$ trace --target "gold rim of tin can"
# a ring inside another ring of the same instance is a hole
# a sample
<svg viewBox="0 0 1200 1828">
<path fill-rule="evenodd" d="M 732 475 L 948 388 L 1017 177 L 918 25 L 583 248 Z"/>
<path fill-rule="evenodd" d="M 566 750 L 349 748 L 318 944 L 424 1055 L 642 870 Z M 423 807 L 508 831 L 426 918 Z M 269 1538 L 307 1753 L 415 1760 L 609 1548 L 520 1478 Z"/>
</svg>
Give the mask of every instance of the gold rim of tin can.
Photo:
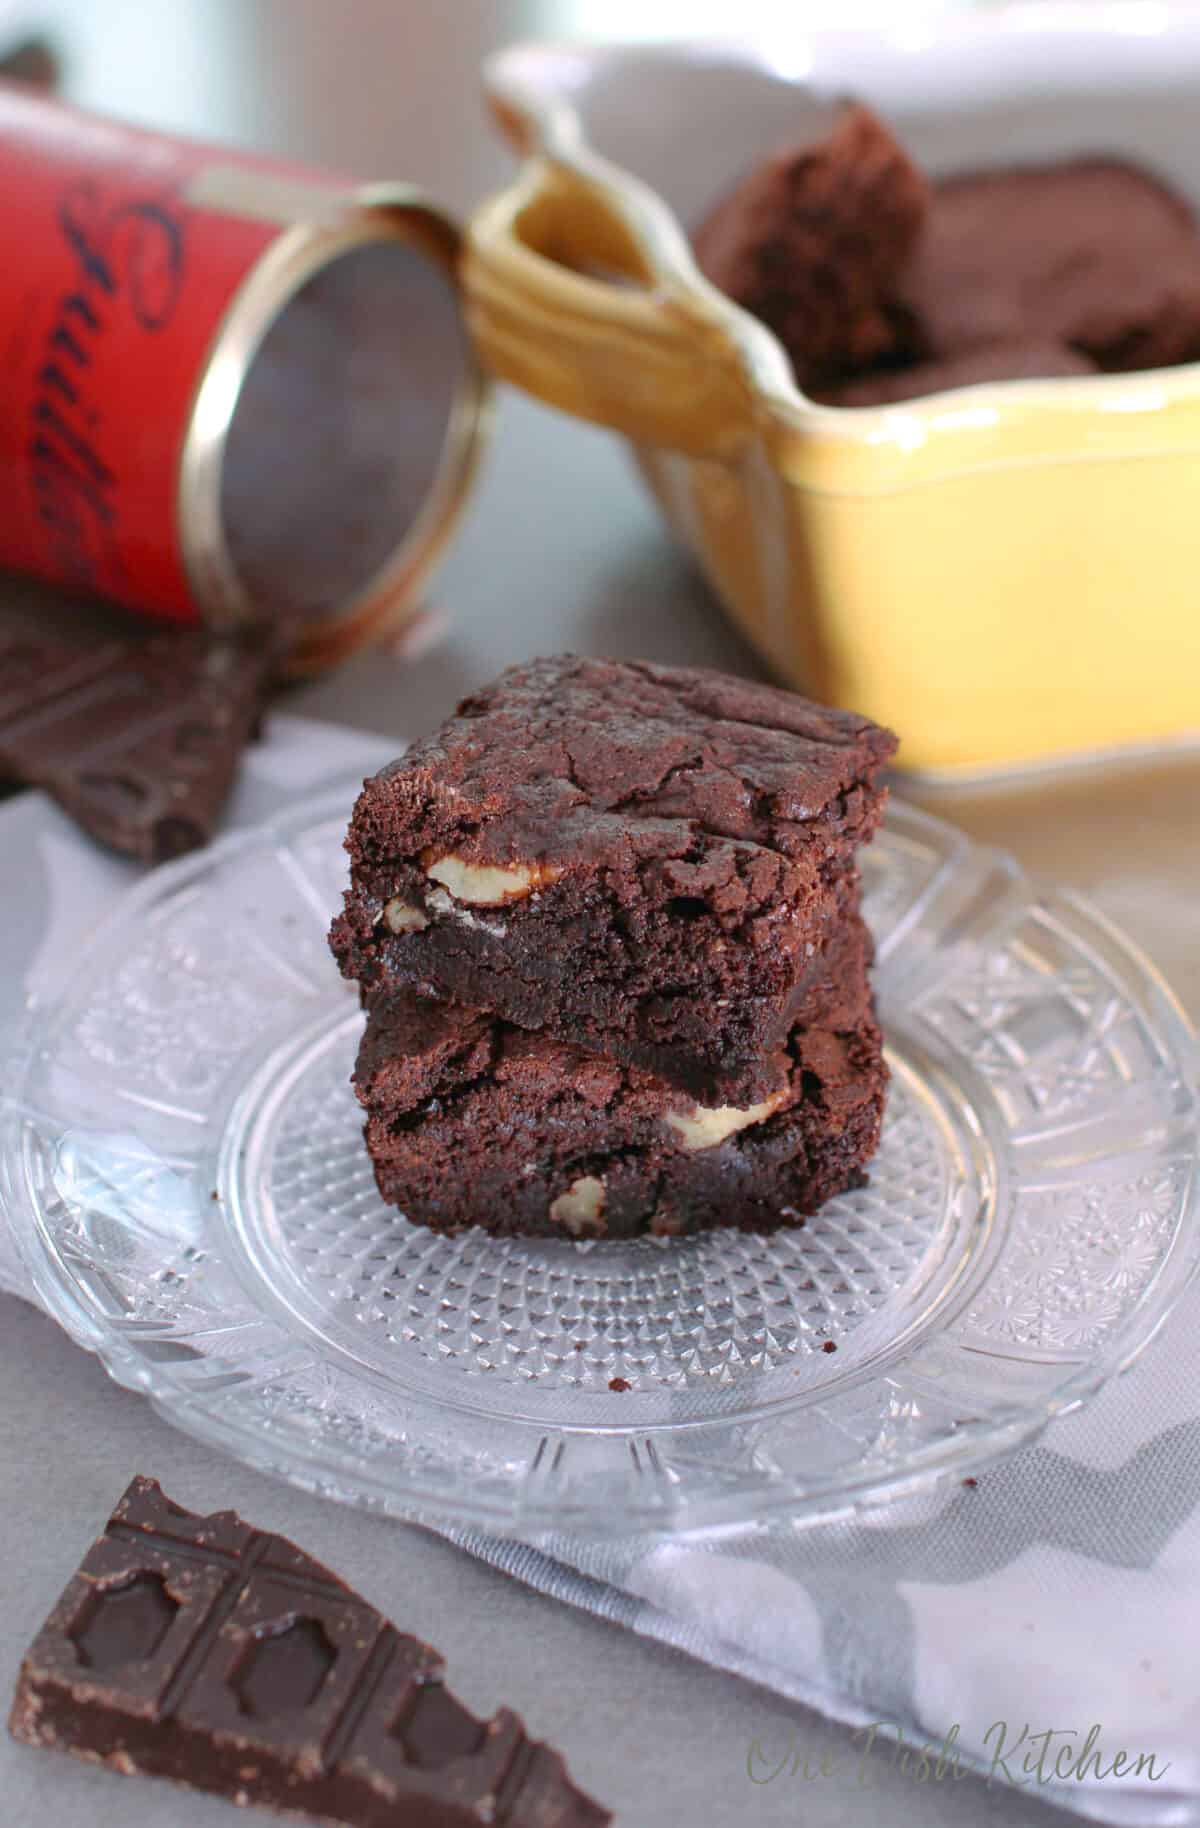
<svg viewBox="0 0 1200 1828">
<path fill-rule="evenodd" d="M 455 222 L 413 186 L 376 184 L 346 192 L 276 181 L 229 167 L 205 176 L 203 202 L 257 218 L 278 218 L 282 231 L 239 288 L 225 314 L 197 384 L 179 463 L 177 509 L 181 555 L 195 601 L 209 626 L 229 630 L 271 620 L 274 605 L 256 599 L 240 575 L 227 539 L 222 494 L 229 435 L 243 385 L 266 337 L 305 286 L 347 253 L 376 244 L 407 244 L 425 256 L 459 296 L 460 232 Z M 474 351 L 464 324 L 461 374 L 427 495 L 390 554 L 344 602 L 293 629 L 284 664 L 294 674 L 309 674 L 337 661 L 373 636 L 400 627 L 416 612 L 418 587 L 443 550 L 468 496 L 491 417 L 491 384 Z"/>
</svg>

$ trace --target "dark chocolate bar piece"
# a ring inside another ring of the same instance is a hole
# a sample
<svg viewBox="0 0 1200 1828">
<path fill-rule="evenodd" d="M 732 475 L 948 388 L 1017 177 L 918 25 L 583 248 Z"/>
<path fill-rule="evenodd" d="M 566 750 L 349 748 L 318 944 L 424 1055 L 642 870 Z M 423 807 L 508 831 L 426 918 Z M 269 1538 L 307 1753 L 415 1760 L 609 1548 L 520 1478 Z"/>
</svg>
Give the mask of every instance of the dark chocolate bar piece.
<svg viewBox="0 0 1200 1828">
<path fill-rule="evenodd" d="M 0 777 L 44 788 L 93 837 L 123 854 L 154 864 L 207 843 L 236 774 L 242 750 L 255 732 L 276 662 L 273 648 L 265 639 L 219 639 L 199 631 L 125 629 L 113 618 L 82 622 L 78 630 L 33 632 L 17 618 L 0 628 Z"/>
<path fill-rule="evenodd" d="M 528 1739 L 517 1716 L 503 1708 L 489 1721 L 476 1720 L 443 1686 L 443 1660 L 428 1645 L 402 1634 L 326 1569 L 285 1538 L 255 1529 L 231 1511 L 199 1516 L 175 1507 L 152 1479 L 135 1478 L 23 1661 L 9 1724 L 14 1737 L 31 1745 L 56 1746 L 123 1773 L 160 1775 L 230 1799 L 354 1828 L 602 1828 L 611 1815 L 574 1787 L 557 1752 Z"/>
</svg>

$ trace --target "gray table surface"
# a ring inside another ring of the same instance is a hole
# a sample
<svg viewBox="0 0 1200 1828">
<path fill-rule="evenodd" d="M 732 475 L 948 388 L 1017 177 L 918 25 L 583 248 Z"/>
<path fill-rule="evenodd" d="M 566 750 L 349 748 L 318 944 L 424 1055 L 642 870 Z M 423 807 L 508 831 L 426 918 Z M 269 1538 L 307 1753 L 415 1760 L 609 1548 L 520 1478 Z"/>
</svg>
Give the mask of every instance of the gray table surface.
<svg viewBox="0 0 1200 1828">
<path fill-rule="evenodd" d="M 745 1770 L 750 1741 L 802 1747 L 816 1764 L 825 1745 L 839 1746 L 843 1771 L 857 1762 L 847 1734 L 763 1691 L 533 1594 L 420 1531 L 341 1509 L 281 1487 L 180 1437 L 25 1304 L 0 1296 L 0 1701 L 33 1634 L 119 1490 L 136 1469 L 158 1476 L 177 1501 L 202 1509 L 231 1503 L 258 1523 L 293 1535 L 392 1616 L 444 1650 L 457 1691 L 478 1711 L 506 1702 L 567 1753 L 576 1776 L 613 1806 L 619 1827 L 859 1828 L 893 1820 L 1015 1828 L 1062 1819 L 1032 1799 L 974 1781 L 919 1789 L 877 1755 L 864 1788 L 851 1777 L 752 1786 Z M 175 0 L 149 30 L 144 9 L 62 0 L 17 9 L 0 3 L 0 32 L 10 14 L 50 18 L 63 36 L 71 92 L 134 116 L 237 137 L 363 172 L 412 175 L 461 209 L 504 174 L 475 99 L 477 57 L 493 43 L 600 17 L 600 9 L 548 0 L 356 0 L 332 50 L 328 0 Z M 512 659 L 559 648 L 754 668 L 754 662 L 662 533 L 621 453 L 607 438 L 507 397 L 482 485 L 431 595 L 448 622 L 443 639 L 416 657 L 366 655 L 292 698 L 295 710 L 406 738 L 430 727 L 455 697 Z M 939 807 L 980 837 L 1011 846 L 1029 866 L 1095 892 L 1172 975 L 1193 1015 L 1200 1013 L 1200 958 L 1182 936 L 1200 889 L 1195 823 L 1200 767 L 1187 761 L 1113 779 L 1086 777 L 1016 792 L 964 794 Z M 225 1803 L 104 1774 L 0 1740 L 0 1823 L 5 1828 L 195 1828 L 232 1819 Z"/>
</svg>

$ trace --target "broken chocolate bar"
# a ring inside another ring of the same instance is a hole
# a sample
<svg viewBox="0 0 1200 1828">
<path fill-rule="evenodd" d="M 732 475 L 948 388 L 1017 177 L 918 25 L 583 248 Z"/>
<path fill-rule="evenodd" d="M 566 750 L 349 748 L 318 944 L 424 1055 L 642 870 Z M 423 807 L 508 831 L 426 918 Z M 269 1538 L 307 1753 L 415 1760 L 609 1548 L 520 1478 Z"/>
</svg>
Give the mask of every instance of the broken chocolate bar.
<svg viewBox="0 0 1200 1828">
<path fill-rule="evenodd" d="M 476 1720 L 443 1686 L 443 1662 L 428 1645 L 402 1634 L 326 1569 L 286 1539 L 255 1529 L 229 1510 L 201 1517 L 174 1506 L 152 1480 L 138 1477 L 130 1486 L 23 1661 L 9 1725 L 14 1737 L 32 1745 L 60 1747 L 121 1772 L 161 1775 L 246 1805 L 255 1804 L 351 1828 L 481 1828 L 602 1828 L 612 1817 L 571 1784 L 559 1754 L 527 1738 L 519 1718 L 503 1708 L 489 1721 Z"/>
<path fill-rule="evenodd" d="M 206 844 L 235 777 L 242 750 L 255 731 L 274 668 L 272 650 L 261 640 L 222 640 L 201 633 L 125 631 L 113 618 L 68 632 L 31 632 L 17 620 L 0 631 L 0 777 L 44 788 L 92 836 L 121 853 L 154 864 Z"/>
</svg>

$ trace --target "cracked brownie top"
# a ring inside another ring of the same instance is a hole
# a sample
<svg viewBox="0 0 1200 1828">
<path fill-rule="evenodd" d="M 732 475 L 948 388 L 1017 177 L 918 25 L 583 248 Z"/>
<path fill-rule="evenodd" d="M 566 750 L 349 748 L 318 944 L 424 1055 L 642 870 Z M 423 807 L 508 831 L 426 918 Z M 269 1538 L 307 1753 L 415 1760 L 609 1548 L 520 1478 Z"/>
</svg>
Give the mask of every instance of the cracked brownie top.
<svg viewBox="0 0 1200 1828">
<path fill-rule="evenodd" d="M 579 859 L 597 860 L 616 845 L 642 856 L 683 855 L 695 834 L 750 845 L 795 858 L 855 844 L 870 834 L 878 814 L 873 779 L 897 746 L 891 733 L 856 715 L 821 707 L 782 690 L 709 671 L 559 656 L 511 668 L 487 689 L 464 701 L 455 717 L 368 783 L 349 843 L 351 852 L 424 849 L 426 874 L 462 900 L 495 904 L 524 897 Z"/>
<path fill-rule="evenodd" d="M 856 973 L 866 969 L 867 939 L 859 918 L 855 848 L 875 830 L 885 797 L 875 778 L 894 746 L 893 736 L 863 718 L 819 707 L 783 691 L 709 672 L 567 656 L 517 666 L 463 704 L 443 728 L 365 784 L 348 833 L 352 883 L 329 936 L 340 965 L 369 999 L 399 984 L 411 984 L 645 1068 L 720 1104 L 751 1104 L 774 1088 L 772 1057 L 793 1024 L 815 1020 L 831 937 L 845 932 L 853 942 Z"/>
</svg>

